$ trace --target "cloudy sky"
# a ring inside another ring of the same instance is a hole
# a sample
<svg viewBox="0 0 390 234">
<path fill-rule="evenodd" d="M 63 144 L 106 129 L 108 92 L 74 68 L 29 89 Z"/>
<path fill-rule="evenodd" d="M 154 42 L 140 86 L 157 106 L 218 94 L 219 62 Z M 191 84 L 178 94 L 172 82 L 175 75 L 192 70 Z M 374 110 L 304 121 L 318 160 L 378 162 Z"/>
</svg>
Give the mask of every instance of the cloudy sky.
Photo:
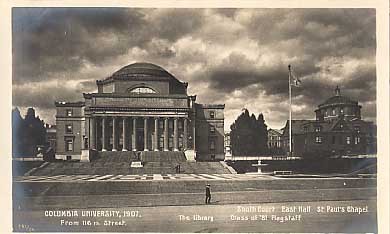
<svg viewBox="0 0 390 234">
<path fill-rule="evenodd" d="M 95 80 L 105 78 L 122 67 L 134 62 L 150 62 L 162 66 L 180 80 L 189 82 L 189 94 L 196 94 L 198 103 L 225 103 L 225 130 L 245 108 L 257 115 L 263 112 L 268 127 L 281 128 L 288 117 L 288 64 L 292 65 L 295 73 L 302 80 L 302 86 L 293 90 L 293 119 L 313 119 L 315 107 L 334 94 L 334 88 L 339 85 L 343 94 L 361 102 L 363 119 L 376 121 L 376 70 L 375 66 L 376 34 L 375 10 L 371 9 L 179 9 L 83 8 L 13 8 L 13 106 L 25 111 L 27 107 L 35 107 L 40 117 L 48 123 L 55 123 L 55 112 L 54 101 L 73 101 L 82 100 L 82 92 L 95 92 Z"/>
</svg>

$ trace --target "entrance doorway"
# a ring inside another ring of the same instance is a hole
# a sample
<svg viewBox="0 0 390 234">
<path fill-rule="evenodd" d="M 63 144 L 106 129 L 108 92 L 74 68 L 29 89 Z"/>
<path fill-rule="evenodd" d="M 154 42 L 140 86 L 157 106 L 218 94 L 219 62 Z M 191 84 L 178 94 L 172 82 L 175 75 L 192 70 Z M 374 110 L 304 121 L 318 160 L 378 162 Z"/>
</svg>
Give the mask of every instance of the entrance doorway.
<svg viewBox="0 0 390 234">
<path fill-rule="evenodd" d="M 141 129 L 137 129 L 137 136 L 136 143 L 136 147 L 138 151 L 143 151 L 144 149 L 144 129 L 142 128 L 143 129 L 139 128 Z"/>
</svg>

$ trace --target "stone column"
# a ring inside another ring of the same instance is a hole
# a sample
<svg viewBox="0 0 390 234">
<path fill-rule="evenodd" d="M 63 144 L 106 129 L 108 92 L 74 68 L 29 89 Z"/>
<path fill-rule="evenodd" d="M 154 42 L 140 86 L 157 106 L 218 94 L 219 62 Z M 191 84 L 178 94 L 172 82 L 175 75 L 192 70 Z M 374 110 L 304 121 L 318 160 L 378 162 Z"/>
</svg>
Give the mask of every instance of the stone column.
<svg viewBox="0 0 390 234">
<path fill-rule="evenodd" d="M 136 126 L 137 128 L 137 121 L 136 117 L 133 117 L 133 128 L 132 143 L 132 147 L 133 151 L 137 151 L 136 142 L 137 138 L 136 137 L 137 131 Z"/>
<path fill-rule="evenodd" d="M 169 150 L 168 143 L 169 143 L 168 136 L 168 118 L 164 118 L 164 147 L 163 147 L 164 149 L 162 150 L 167 151 Z"/>
<path fill-rule="evenodd" d="M 148 118 L 146 117 L 144 117 L 144 151 L 148 151 L 149 150 L 148 147 Z"/>
<path fill-rule="evenodd" d="M 107 117 L 102 117 L 102 151 L 107 151 L 107 141 L 106 136 L 107 132 L 106 131 L 106 127 Z"/>
<path fill-rule="evenodd" d="M 174 151 L 179 151 L 178 148 L 178 118 L 174 118 L 174 134 L 173 145 Z"/>
<path fill-rule="evenodd" d="M 127 117 L 123 117 L 122 120 L 122 128 L 123 146 L 122 151 L 128 151 L 128 139 L 127 134 L 128 136 L 127 129 Z"/>
<path fill-rule="evenodd" d="M 188 122 L 187 118 L 184 118 L 183 123 L 183 146 L 184 150 L 186 150 L 188 146 Z"/>
<path fill-rule="evenodd" d="M 158 133 L 158 120 L 157 116 L 154 120 L 154 151 L 159 151 L 158 147 L 159 143 L 158 138 L 159 140 Z"/>
<path fill-rule="evenodd" d="M 96 150 L 96 133 L 95 118 L 91 116 L 89 119 L 90 120 L 89 124 L 90 132 L 90 136 L 89 141 L 90 139 L 89 147 L 90 149 L 95 150 Z"/>
<path fill-rule="evenodd" d="M 192 121 L 192 126 L 193 142 L 193 150 L 197 151 L 195 150 L 197 150 L 196 145 L 196 127 L 195 116 L 194 119 Z"/>
<path fill-rule="evenodd" d="M 113 146 L 112 151 L 117 151 L 118 149 L 118 142 L 117 125 L 117 117 L 113 117 L 112 123 L 113 125 L 112 133 L 113 137 Z"/>
</svg>

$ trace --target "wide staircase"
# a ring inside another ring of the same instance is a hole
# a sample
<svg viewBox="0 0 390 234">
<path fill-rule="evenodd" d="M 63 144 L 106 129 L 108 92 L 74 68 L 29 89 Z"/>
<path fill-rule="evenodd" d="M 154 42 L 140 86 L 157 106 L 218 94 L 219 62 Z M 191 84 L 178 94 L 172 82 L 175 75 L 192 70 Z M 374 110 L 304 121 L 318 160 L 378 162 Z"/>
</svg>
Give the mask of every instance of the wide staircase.
<svg viewBox="0 0 390 234">
<path fill-rule="evenodd" d="M 171 152 L 151 151 L 133 152 L 129 151 L 125 152 L 120 151 L 116 152 L 107 151 L 105 152 L 98 152 L 98 156 L 91 162 L 81 162 L 67 161 L 51 162 L 43 167 L 37 169 L 28 175 L 41 176 L 68 175 L 112 175 L 119 174 L 123 175 L 140 174 L 177 174 L 176 170 L 176 166 L 180 165 L 180 174 L 230 174 L 231 172 L 219 162 L 199 162 L 187 161 L 184 152 Z M 143 166 L 138 168 L 131 167 L 132 162 L 136 161 L 141 161 Z"/>
</svg>

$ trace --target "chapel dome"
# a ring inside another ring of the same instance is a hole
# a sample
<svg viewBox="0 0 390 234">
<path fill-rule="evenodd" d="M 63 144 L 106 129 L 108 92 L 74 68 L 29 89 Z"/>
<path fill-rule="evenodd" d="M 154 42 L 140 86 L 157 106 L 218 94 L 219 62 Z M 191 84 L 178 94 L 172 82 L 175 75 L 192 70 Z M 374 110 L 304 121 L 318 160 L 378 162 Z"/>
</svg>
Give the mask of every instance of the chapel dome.
<svg viewBox="0 0 390 234">
<path fill-rule="evenodd" d="M 335 91 L 335 95 L 329 98 L 323 103 L 319 105 L 320 108 L 325 106 L 334 105 L 358 105 L 358 102 L 356 101 L 354 101 L 347 97 L 340 94 L 340 90 L 339 87 L 336 87 Z"/>
</svg>

